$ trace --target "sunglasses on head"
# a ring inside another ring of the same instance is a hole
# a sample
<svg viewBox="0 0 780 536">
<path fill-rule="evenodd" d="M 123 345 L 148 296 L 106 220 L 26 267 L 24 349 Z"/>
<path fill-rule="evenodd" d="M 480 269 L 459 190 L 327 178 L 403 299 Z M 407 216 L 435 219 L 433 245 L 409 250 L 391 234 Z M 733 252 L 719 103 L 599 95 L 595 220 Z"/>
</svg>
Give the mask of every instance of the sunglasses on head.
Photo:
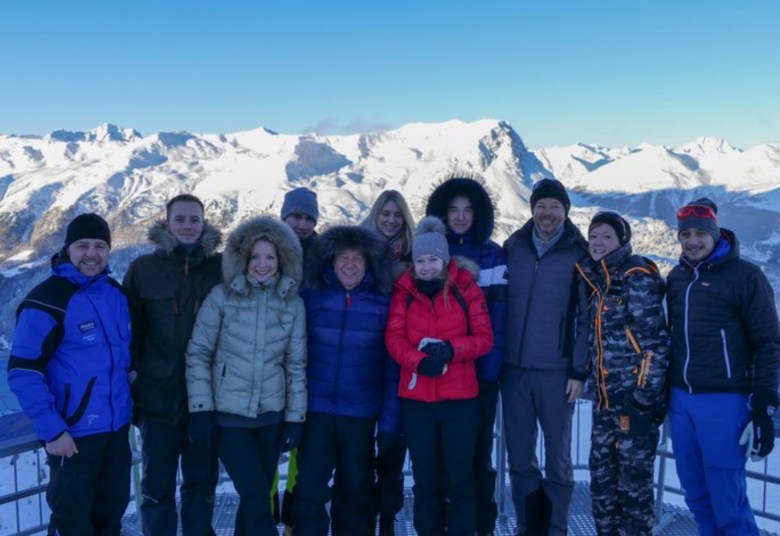
<svg viewBox="0 0 780 536">
<path fill-rule="evenodd" d="M 714 212 L 710 207 L 702 205 L 686 205 L 677 210 L 677 219 L 685 219 L 691 217 L 695 217 L 707 219 L 718 220 Z"/>
</svg>

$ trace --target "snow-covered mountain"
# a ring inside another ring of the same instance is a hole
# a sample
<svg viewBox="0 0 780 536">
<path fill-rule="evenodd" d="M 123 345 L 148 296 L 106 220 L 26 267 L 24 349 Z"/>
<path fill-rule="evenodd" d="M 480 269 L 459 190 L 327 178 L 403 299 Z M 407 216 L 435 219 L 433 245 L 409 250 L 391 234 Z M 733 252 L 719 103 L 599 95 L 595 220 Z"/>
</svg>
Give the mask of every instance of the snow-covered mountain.
<svg viewBox="0 0 780 536">
<path fill-rule="evenodd" d="M 133 129 L 106 124 L 87 132 L 56 131 L 44 136 L 0 135 L 0 268 L 0 334 L 10 334 L 15 307 L 26 292 L 47 274 L 49 256 L 62 245 L 66 222 L 79 213 L 93 211 L 104 215 L 112 225 L 114 246 L 111 265 L 120 278 L 130 260 L 149 247 L 145 239 L 147 226 L 164 215 L 165 200 L 181 192 L 192 192 L 206 201 L 208 218 L 226 232 L 247 216 L 266 212 L 278 215 L 285 191 L 302 185 L 317 190 L 321 207 L 320 228 L 336 222 L 355 222 L 364 218 L 376 196 L 385 188 L 402 190 L 419 218 L 433 185 L 453 172 L 483 176 L 500 209 L 496 237 L 501 240 L 530 217 L 528 201 L 533 183 L 543 177 L 556 177 L 572 189 L 573 219 L 584 231 L 593 212 L 605 207 L 628 215 L 634 228 L 636 249 L 669 266 L 678 253 L 673 229 L 675 208 L 705 194 L 720 204 L 720 221 L 738 232 L 744 255 L 764 265 L 778 288 L 780 281 L 780 144 L 761 145 L 742 152 L 724 140 L 705 138 L 675 148 L 644 145 L 609 149 L 586 144 L 531 150 L 509 124 L 492 119 L 468 123 L 409 124 L 392 131 L 350 136 L 282 135 L 263 128 L 227 134 L 198 134 L 183 132 L 163 132 L 144 137 Z"/>
</svg>

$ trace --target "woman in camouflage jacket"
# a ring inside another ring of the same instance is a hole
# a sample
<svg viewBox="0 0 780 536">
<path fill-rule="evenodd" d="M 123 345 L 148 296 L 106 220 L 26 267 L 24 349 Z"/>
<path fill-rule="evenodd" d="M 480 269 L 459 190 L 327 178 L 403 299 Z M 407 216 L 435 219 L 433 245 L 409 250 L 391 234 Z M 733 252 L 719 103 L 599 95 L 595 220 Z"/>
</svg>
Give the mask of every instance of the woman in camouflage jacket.
<svg viewBox="0 0 780 536">
<path fill-rule="evenodd" d="M 651 535 L 653 523 L 653 466 L 659 435 L 658 429 L 666 409 L 665 375 L 668 364 L 668 335 L 663 307 L 664 283 L 654 262 L 632 253 L 630 225 L 615 212 L 603 212 L 594 216 L 589 227 L 589 257 L 576 265 L 584 282 L 583 291 L 589 293 L 590 319 L 590 361 L 595 392 L 590 460 L 593 515 L 599 535 L 630 534 L 636 536 Z"/>
</svg>

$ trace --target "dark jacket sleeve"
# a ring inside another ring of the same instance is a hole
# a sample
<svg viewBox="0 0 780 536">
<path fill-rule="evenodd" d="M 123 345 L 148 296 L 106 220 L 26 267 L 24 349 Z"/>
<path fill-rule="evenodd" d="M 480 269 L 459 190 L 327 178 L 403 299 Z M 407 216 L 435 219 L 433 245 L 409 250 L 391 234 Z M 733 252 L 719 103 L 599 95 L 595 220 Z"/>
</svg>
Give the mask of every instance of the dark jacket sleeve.
<svg viewBox="0 0 780 536">
<path fill-rule="evenodd" d="M 572 350 L 572 359 L 568 371 L 568 375 L 569 379 L 575 379 L 584 382 L 587 378 L 589 367 L 589 347 L 590 311 L 588 305 L 588 296 L 584 286 L 584 281 L 575 272 L 575 279 L 571 289 L 575 296 L 572 302 L 576 304 L 576 310 L 571 314 L 575 314 L 575 326 L 574 342 Z"/>
<path fill-rule="evenodd" d="M 504 249 L 493 243 L 491 267 L 489 271 L 490 281 L 480 281 L 485 294 L 492 326 L 494 342 L 493 349 L 486 355 L 477 361 L 478 376 L 482 380 L 497 381 L 503 360 L 505 342 L 507 311 L 507 261 Z"/>
<path fill-rule="evenodd" d="M 140 370 L 138 366 L 143 352 L 144 330 L 143 313 L 143 302 L 140 296 L 140 291 L 136 283 L 135 271 L 135 264 L 131 263 L 123 279 L 122 287 L 128 301 L 131 323 L 131 332 L 132 334 L 130 346 L 131 362 L 131 370 L 136 371 Z"/>
<path fill-rule="evenodd" d="M 383 404 L 379 422 L 379 431 L 383 432 L 396 434 L 400 433 L 400 400 L 398 396 L 398 388 L 400 372 L 400 367 L 392 358 L 388 352 L 385 352 L 384 360 L 383 379 Z"/>
<path fill-rule="evenodd" d="M 766 277 L 756 266 L 744 289 L 744 293 L 741 297 L 743 310 L 745 315 L 743 326 L 746 331 L 752 355 L 754 385 L 754 389 L 764 389 L 774 392 L 778 391 L 778 369 L 780 365 L 780 325 L 775 304 L 773 290 Z"/>
</svg>

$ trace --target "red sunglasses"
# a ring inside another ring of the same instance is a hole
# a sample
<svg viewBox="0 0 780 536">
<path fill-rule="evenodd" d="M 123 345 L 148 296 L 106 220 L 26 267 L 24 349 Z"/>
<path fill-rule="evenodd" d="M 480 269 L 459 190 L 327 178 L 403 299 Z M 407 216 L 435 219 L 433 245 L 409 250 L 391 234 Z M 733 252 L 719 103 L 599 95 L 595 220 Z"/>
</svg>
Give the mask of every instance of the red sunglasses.
<svg viewBox="0 0 780 536">
<path fill-rule="evenodd" d="M 714 212 L 710 207 L 701 205 L 686 205 L 677 210 L 677 219 L 685 219 L 691 217 L 691 216 L 700 218 L 716 220 L 717 222 L 717 218 Z"/>
</svg>

